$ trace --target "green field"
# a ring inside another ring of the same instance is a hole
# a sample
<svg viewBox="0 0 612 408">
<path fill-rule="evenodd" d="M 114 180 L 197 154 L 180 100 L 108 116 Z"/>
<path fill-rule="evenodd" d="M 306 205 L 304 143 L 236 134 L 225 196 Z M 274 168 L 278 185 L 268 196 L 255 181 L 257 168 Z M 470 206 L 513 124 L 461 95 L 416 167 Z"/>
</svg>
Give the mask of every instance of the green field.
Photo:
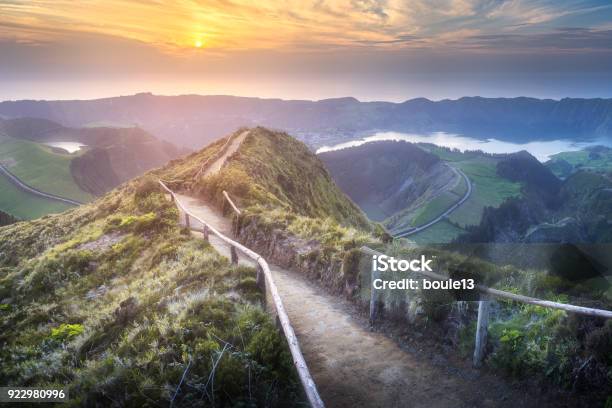
<svg viewBox="0 0 612 408">
<path fill-rule="evenodd" d="M 546 163 L 547 167 L 557 176 L 564 179 L 577 170 L 585 170 L 606 172 L 612 170 L 612 150 L 603 148 L 598 151 L 594 151 L 587 149 L 579 151 L 563 152 L 551 156 L 551 160 Z"/>
<path fill-rule="evenodd" d="M 479 224 L 482 216 L 483 211 L 485 206 L 498 207 L 507 199 L 521 194 L 521 184 L 510 181 L 497 175 L 496 170 L 496 160 L 491 158 L 483 157 L 479 157 L 461 161 L 457 161 L 452 164 L 462 170 L 468 177 L 472 184 L 472 194 L 469 199 L 453 212 L 449 215 L 449 219 L 456 224 L 463 226 Z"/>
<path fill-rule="evenodd" d="M 412 211 L 410 215 L 410 225 L 417 226 L 423 225 L 437 217 L 451 207 L 463 197 L 467 190 L 467 185 L 463 177 L 459 177 L 459 179 L 455 186 L 450 190 L 442 192 L 434 198 Z"/>
<path fill-rule="evenodd" d="M 419 226 L 431 221 L 439 216 L 447 210 L 461 198 L 449 191 L 444 191 L 433 199 L 415 210 L 411 222 L 413 226 Z"/>
<path fill-rule="evenodd" d="M 497 175 L 496 167 L 497 159 L 473 152 L 463 153 L 459 151 L 451 151 L 434 145 L 424 144 L 420 146 L 430 152 L 435 154 L 450 165 L 464 172 L 472 184 L 472 193 L 470 198 L 448 216 L 448 221 L 444 220 L 422 231 L 407 238 L 418 243 L 436 243 L 449 242 L 465 231 L 461 227 L 479 224 L 485 207 L 497 207 L 507 199 L 521 194 L 521 184 L 510 181 Z M 412 221 L 412 225 L 422 225 L 438 216 L 460 199 L 465 194 L 467 187 L 462 177 L 462 182 L 457 184 L 453 189 L 438 196 L 415 211 Z"/>
<path fill-rule="evenodd" d="M 422 244 L 445 243 L 450 242 L 456 238 L 465 231 L 448 222 L 447 220 L 441 220 L 441 221 L 422 231 L 407 237 L 408 240 L 416 242 L 418 244 Z"/>
<path fill-rule="evenodd" d="M 77 153 L 71 155 L 54 152 L 50 147 L 37 143 L 29 141 L 0 136 L 0 159 L 3 163 L 12 173 L 26 184 L 41 191 L 83 202 L 92 200 L 92 195 L 80 189 L 74 180 L 70 171 L 70 162 Z"/>
<path fill-rule="evenodd" d="M 34 219 L 50 213 L 58 213 L 73 207 L 67 204 L 63 204 L 58 202 L 37 197 L 21 190 L 16 187 L 4 176 L 0 174 L 0 209 L 20 219 Z"/>
</svg>

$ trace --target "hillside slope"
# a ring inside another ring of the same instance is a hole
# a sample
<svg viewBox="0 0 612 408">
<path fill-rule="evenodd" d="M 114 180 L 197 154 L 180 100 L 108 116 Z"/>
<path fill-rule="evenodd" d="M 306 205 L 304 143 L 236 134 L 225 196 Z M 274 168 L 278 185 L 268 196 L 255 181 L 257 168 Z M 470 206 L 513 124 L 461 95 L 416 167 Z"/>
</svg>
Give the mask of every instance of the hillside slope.
<svg viewBox="0 0 612 408">
<path fill-rule="evenodd" d="M 71 403 L 77 406 L 139 406 L 158 405 L 191 406 L 202 404 L 214 406 L 288 406 L 300 404 L 299 386 L 286 344 L 261 306 L 261 295 L 255 283 L 255 271 L 251 268 L 232 265 L 201 239 L 180 228 L 177 223 L 178 215 L 174 205 L 165 198 L 154 179 L 142 178 L 126 184 L 92 203 L 61 214 L 0 228 L 0 383 L 10 386 L 68 387 Z"/>
<path fill-rule="evenodd" d="M 525 152 L 509 155 L 498 164 L 498 172 L 513 180 L 522 182 L 522 197 L 508 199 L 498 208 L 487 208 L 479 225 L 460 239 L 465 242 L 533 242 L 568 243 L 612 243 L 610 228 L 612 224 L 612 177 L 610 173 L 579 170 L 562 181 L 556 177 L 550 169 Z"/>
</svg>

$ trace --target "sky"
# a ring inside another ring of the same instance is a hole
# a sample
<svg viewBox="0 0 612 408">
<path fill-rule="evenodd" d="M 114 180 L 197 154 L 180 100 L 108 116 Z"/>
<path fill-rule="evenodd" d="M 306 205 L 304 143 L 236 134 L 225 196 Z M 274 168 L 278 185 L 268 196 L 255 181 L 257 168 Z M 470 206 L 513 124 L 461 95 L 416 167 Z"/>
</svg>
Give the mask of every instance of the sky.
<svg viewBox="0 0 612 408">
<path fill-rule="evenodd" d="M 220 94 L 314 100 L 333 97 L 354 96 L 361 100 L 401 101 L 419 96 L 437 100 L 464 96 L 561 98 L 566 97 L 612 97 L 612 2 L 608 0 L 269 0 L 167 0 L 41 1 L 0 0 L 0 99 L 85 99 L 148 92 L 159 94 Z"/>
</svg>

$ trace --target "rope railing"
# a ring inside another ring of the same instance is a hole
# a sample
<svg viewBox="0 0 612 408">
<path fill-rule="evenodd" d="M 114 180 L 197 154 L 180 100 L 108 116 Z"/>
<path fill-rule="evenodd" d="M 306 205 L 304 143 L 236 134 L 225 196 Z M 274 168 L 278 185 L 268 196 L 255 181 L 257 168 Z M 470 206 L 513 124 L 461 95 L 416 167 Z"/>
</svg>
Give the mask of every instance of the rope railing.
<svg viewBox="0 0 612 408">
<path fill-rule="evenodd" d="M 298 340 L 292 327 L 272 275 L 269 265 L 263 257 L 239 243 L 227 237 L 205 221 L 188 210 L 180 201 L 172 190 L 167 187 L 163 181 L 159 180 L 161 187 L 170 195 L 171 199 L 180 211 L 185 214 L 185 223 L 187 227 L 191 229 L 190 219 L 192 218 L 200 223 L 204 226 L 201 231 L 204 235 L 205 240 L 209 238 L 209 234 L 211 233 L 230 246 L 231 260 L 233 264 L 238 263 L 237 250 L 255 262 L 257 266 L 257 282 L 263 286 L 264 293 L 270 292 L 277 318 L 287 342 L 293 358 L 293 362 L 296 369 L 308 401 L 313 408 L 324 408 L 324 403 L 320 397 L 315 383 L 310 373 L 300 348 Z M 239 211 L 232 202 L 232 209 Z M 224 196 L 231 202 L 226 192 Z"/>
<path fill-rule="evenodd" d="M 608 319 L 612 318 L 612 311 L 601 309 L 591 308 L 556 302 L 525 296 L 491 288 L 478 284 L 475 289 L 482 293 L 479 302 L 478 315 L 475 346 L 473 364 L 477 367 L 481 365 L 483 360 L 487 337 L 489 314 L 489 304 L 490 298 L 499 298 L 550 308 L 562 310 L 572 313 Z M 375 290 L 371 289 L 370 308 L 370 319 L 373 323 L 378 315 L 378 310 L 380 302 L 379 297 Z M 450 278 L 434 272 L 426 271 L 417 271 L 416 273 L 426 276 L 435 280 L 449 280 Z M 365 246 L 360 248 L 361 252 L 371 256 L 375 255 L 379 256 L 384 254 Z M 376 275 L 378 271 L 372 270 L 371 281 Z"/>
</svg>

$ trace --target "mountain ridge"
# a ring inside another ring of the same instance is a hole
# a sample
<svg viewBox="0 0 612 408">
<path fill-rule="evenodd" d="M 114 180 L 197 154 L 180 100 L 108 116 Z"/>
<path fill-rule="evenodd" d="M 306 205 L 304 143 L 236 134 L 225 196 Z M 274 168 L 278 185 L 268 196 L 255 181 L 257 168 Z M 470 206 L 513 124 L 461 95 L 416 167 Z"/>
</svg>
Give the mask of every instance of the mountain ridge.
<svg viewBox="0 0 612 408">
<path fill-rule="evenodd" d="M 264 126 L 288 131 L 307 143 L 311 148 L 345 140 L 376 131 L 420 132 L 425 133 L 439 131 L 464 134 L 479 138 L 494 138 L 507 141 L 524 142 L 537 138 L 544 140 L 571 138 L 578 140 L 590 140 L 612 134 L 612 99 L 565 98 L 557 100 L 526 97 L 504 98 L 465 97 L 453 100 L 432 101 L 424 98 L 417 98 L 398 103 L 380 101 L 362 102 L 352 97 L 325 99 L 316 101 L 271 99 L 222 95 L 196 95 L 160 96 L 149 93 L 90 100 L 42 101 L 29 100 L 0 102 L 0 115 L 7 117 L 33 116 L 57 121 L 66 126 L 84 126 L 103 121 L 132 126 L 137 125 L 161 138 L 183 146 L 201 147 L 223 134 L 231 133 L 242 126 Z"/>
</svg>

